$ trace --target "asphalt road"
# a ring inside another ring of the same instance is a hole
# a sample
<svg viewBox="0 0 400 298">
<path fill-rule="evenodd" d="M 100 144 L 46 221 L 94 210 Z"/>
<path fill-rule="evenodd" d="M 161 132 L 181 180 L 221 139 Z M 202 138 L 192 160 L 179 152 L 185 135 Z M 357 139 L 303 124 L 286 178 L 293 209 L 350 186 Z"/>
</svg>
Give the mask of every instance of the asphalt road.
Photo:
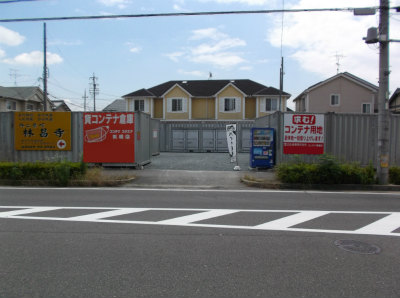
<svg viewBox="0 0 400 298">
<path fill-rule="evenodd" d="M 396 229 L 400 208 L 400 193 L 353 193 L 264 191 L 186 190 L 104 189 L 62 189 L 0 188 L 0 297 L 310 297 L 400 297 L 400 253 L 400 220 Z M 380 251 L 375 254 L 360 254 L 366 251 L 350 252 L 339 248 L 334 241 L 343 239 L 354 240 L 379 247 Z M 391 234 L 381 233 L 390 230 Z"/>
</svg>

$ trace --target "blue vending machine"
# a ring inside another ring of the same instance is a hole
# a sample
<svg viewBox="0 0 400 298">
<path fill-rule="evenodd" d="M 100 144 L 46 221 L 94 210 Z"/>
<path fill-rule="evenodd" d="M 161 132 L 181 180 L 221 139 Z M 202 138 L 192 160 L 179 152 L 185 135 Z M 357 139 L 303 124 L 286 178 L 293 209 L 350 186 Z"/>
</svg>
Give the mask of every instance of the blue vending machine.
<svg viewBox="0 0 400 298">
<path fill-rule="evenodd" d="M 275 164 L 275 128 L 251 128 L 251 143 L 250 160 L 250 164 L 251 168 L 272 168 Z"/>
</svg>

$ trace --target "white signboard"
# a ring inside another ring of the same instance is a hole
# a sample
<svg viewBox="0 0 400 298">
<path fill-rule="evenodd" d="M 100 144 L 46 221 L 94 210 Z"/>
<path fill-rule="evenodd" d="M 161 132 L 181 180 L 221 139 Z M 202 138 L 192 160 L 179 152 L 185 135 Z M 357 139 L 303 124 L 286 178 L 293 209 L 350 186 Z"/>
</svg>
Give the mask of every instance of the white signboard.
<svg viewBox="0 0 400 298">
<path fill-rule="evenodd" d="M 231 162 L 236 162 L 237 154 L 237 145 L 236 124 L 228 124 L 230 125 L 226 125 L 227 139 L 228 148 L 229 154 L 231 158 Z"/>
<path fill-rule="evenodd" d="M 284 114 L 284 129 L 283 152 L 285 154 L 324 154 L 324 114 Z"/>
</svg>

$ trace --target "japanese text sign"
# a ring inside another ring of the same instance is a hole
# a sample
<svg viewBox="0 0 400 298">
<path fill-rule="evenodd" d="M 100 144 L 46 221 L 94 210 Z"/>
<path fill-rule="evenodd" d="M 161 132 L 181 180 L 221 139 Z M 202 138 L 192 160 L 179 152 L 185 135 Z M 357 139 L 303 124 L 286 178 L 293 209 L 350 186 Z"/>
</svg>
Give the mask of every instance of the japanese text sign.
<svg viewBox="0 0 400 298">
<path fill-rule="evenodd" d="M 14 141 L 15 150 L 22 150 L 71 151 L 71 112 L 14 112 L 14 125 L 15 143 Z"/>
<path fill-rule="evenodd" d="M 83 137 L 84 151 L 83 157 L 85 162 L 94 163 L 132 163 L 135 161 L 134 154 L 134 144 L 135 140 L 134 135 L 134 112 L 126 113 L 94 113 L 84 113 Z"/>
<path fill-rule="evenodd" d="M 284 114 L 284 129 L 283 152 L 285 154 L 324 154 L 324 114 Z"/>
</svg>

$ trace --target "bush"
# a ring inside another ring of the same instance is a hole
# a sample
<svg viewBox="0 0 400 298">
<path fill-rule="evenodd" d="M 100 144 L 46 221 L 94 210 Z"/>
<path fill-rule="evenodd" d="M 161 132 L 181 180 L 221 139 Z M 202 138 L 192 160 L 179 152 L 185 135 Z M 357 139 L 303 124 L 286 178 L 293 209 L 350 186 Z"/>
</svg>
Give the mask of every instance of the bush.
<svg viewBox="0 0 400 298">
<path fill-rule="evenodd" d="M 389 170 L 389 181 L 390 183 L 400 185 L 400 167 L 391 167 Z"/>
<path fill-rule="evenodd" d="M 278 165 L 276 173 L 279 180 L 285 183 L 319 184 L 373 184 L 375 181 L 375 172 L 373 167 L 371 164 L 365 168 L 356 163 L 350 163 L 342 164 L 337 161 L 337 159 L 332 156 L 326 155 L 322 155 L 318 163 L 311 164 L 307 164 L 303 162 L 285 163 Z"/>
<path fill-rule="evenodd" d="M 62 186 L 66 186 L 71 179 L 76 179 L 83 176 L 86 173 L 87 167 L 83 162 L 79 163 L 74 163 L 64 161 L 66 162 L 36 163 L 16 163 L 6 162 L 0 163 L 0 179 L 13 180 L 11 181 L 17 182 L 23 180 L 40 180 L 49 181 L 49 184 Z"/>
</svg>

